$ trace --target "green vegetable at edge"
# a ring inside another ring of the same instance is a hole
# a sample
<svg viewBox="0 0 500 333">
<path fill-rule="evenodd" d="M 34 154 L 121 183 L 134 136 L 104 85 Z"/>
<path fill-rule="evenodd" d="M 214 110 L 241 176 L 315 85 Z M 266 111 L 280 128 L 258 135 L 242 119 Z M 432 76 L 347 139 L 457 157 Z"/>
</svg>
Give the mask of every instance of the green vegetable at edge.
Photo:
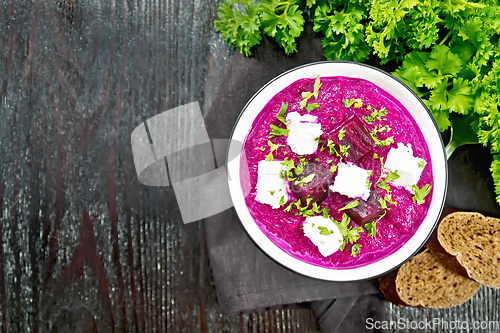
<svg viewBox="0 0 500 333">
<path fill-rule="evenodd" d="M 464 0 L 444 1 L 430 0 L 353 0 L 341 1 L 319 0 L 263 0 L 258 2 L 253 0 L 226 0 L 220 4 L 215 29 L 220 31 L 225 41 L 238 49 L 247 56 L 251 55 L 251 48 L 259 43 L 263 35 L 270 35 L 288 54 L 298 51 L 295 40 L 302 33 L 305 22 L 303 13 L 309 11 L 314 31 L 323 38 L 324 57 L 328 60 L 348 60 L 362 62 L 372 55 L 379 57 L 381 65 L 390 63 L 399 66 L 393 74 L 404 82 L 426 103 L 441 132 L 451 127 L 452 137 L 446 148 L 447 159 L 462 144 L 477 142 L 489 147 L 493 158 L 491 170 L 498 202 L 500 203 L 500 22 L 500 4 L 491 0 L 468 1 Z"/>
</svg>

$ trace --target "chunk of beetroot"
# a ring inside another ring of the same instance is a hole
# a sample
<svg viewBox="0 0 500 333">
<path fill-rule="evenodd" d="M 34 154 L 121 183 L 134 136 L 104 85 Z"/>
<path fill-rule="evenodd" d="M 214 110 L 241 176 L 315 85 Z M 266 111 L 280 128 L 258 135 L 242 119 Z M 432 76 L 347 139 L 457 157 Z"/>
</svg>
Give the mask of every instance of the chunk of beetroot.
<svg viewBox="0 0 500 333">
<path fill-rule="evenodd" d="M 346 120 L 334 131 L 332 140 L 338 145 L 348 146 L 346 159 L 350 161 L 355 162 L 368 153 L 377 145 L 368 131 L 358 117 L 354 115 Z M 339 133 L 341 130 L 345 131 L 341 140 L 339 140 Z M 341 152 L 340 147 L 337 147 L 338 151 Z"/>
<path fill-rule="evenodd" d="M 298 176 L 294 174 L 297 179 L 292 181 L 289 181 L 290 187 L 295 196 L 301 200 L 302 205 L 306 204 L 308 198 L 312 198 L 311 202 L 316 202 L 318 205 L 325 200 L 328 194 L 328 187 L 331 183 L 333 178 L 333 173 L 319 163 L 315 162 L 309 162 L 304 168 L 304 170 Z M 295 183 L 301 180 L 311 175 L 311 173 L 315 175 L 310 182 L 297 184 Z"/>
<path fill-rule="evenodd" d="M 385 210 L 381 205 L 379 201 L 381 197 L 376 191 L 372 191 L 369 197 L 366 201 L 359 199 L 359 202 L 357 206 L 346 210 L 347 215 L 359 225 L 362 226 L 366 223 L 374 220 L 382 216 Z"/>
</svg>

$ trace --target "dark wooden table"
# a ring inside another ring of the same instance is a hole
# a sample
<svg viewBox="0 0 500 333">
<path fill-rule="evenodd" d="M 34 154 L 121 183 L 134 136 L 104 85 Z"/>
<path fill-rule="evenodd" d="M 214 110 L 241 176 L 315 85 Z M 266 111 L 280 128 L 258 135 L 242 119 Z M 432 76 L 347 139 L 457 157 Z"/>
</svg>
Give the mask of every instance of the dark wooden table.
<svg viewBox="0 0 500 333">
<path fill-rule="evenodd" d="M 234 51 L 225 45 L 212 26 L 219 1 L 167 0 L 163 1 L 39 0 L 25 1 L 5 0 L 0 2 L 0 327 L 5 332 L 317 332 L 316 320 L 309 309 L 290 308 L 224 317 L 218 309 L 213 279 L 207 255 L 203 223 L 196 222 L 184 225 L 171 187 L 147 187 L 138 182 L 131 151 L 130 133 L 141 122 L 170 108 L 198 100 L 205 115 L 216 95 Z M 386 304 L 388 320 L 417 320 L 439 318 L 446 320 L 500 320 L 499 291 L 483 287 L 473 300 L 461 306 L 446 310 L 403 309 Z M 448 203 L 462 209 L 478 209 L 491 214 L 498 213 L 498 207 L 465 202 L 459 194 L 468 188 L 457 188 Z M 451 159 L 459 166 L 473 164 L 476 153 L 487 157 L 487 150 L 462 149 Z M 470 181 L 483 193 L 492 193 L 485 163 Z M 462 177 L 458 171 L 449 181 Z"/>
</svg>

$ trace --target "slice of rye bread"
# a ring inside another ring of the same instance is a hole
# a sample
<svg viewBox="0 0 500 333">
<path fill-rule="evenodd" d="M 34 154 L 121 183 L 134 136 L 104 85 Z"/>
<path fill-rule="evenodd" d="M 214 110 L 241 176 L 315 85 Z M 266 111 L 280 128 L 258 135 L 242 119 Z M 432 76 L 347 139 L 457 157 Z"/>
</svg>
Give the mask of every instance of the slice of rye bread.
<svg viewBox="0 0 500 333">
<path fill-rule="evenodd" d="M 444 308 L 456 306 L 466 301 L 476 294 L 480 287 L 480 284 L 472 280 L 450 270 L 443 265 L 427 250 L 410 259 L 398 269 L 397 273 L 392 272 L 383 277 L 379 278 L 379 285 L 382 292 L 387 299 L 395 304 L 402 306 L 407 306 L 431 308 Z"/>
<path fill-rule="evenodd" d="M 443 263 L 448 267 L 453 264 L 458 268 L 457 272 L 462 273 L 457 265 L 453 263 L 454 260 L 464 268 L 468 276 L 478 282 L 484 285 L 495 288 L 500 288 L 500 219 L 486 217 L 479 213 L 463 212 L 455 212 L 445 217 L 438 226 L 436 235 L 440 246 L 449 254 L 455 258 L 450 258 L 443 255 L 444 260 Z M 440 249 L 433 248 L 434 252 Z"/>
</svg>

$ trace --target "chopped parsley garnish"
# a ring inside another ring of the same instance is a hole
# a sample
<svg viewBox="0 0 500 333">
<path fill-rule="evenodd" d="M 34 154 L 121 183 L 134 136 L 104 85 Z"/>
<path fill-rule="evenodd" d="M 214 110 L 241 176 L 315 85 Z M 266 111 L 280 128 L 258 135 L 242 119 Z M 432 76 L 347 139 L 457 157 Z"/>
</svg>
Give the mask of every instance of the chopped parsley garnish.
<svg viewBox="0 0 500 333">
<path fill-rule="evenodd" d="M 387 182 L 395 180 L 401 177 L 399 175 L 396 169 L 395 171 L 394 171 L 390 171 L 385 178 L 386 183 Z"/>
<path fill-rule="evenodd" d="M 337 165 L 333 164 L 332 166 L 331 164 L 329 171 L 333 173 L 337 170 Z"/>
<path fill-rule="evenodd" d="M 354 201 L 353 201 L 349 203 L 343 207 L 338 210 L 341 211 L 353 208 L 358 206 L 359 202 L 360 201 L 356 200 Z"/>
<path fill-rule="evenodd" d="M 386 194 L 384 198 L 381 198 L 378 200 L 381 205 L 382 208 L 384 209 L 388 209 L 388 204 L 392 204 L 395 205 L 398 203 L 392 200 L 392 196 L 390 194 Z"/>
<path fill-rule="evenodd" d="M 392 136 L 389 137 L 383 140 L 378 142 L 377 145 L 380 147 L 389 146 L 389 145 L 394 143 L 395 141 L 394 142 L 394 137 Z"/>
<path fill-rule="evenodd" d="M 343 139 L 345 135 L 346 130 L 343 128 L 339 131 L 338 136 L 339 141 Z"/>
<path fill-rule="evenodd" d="M 263 146 L 259 148 L 261 151 L 265 151 L 265 146 L 264 148 Z"/>
<path fill-rule="evenodd" d="M 368 235 L 368 236 L 375 237 L 376 237 L 376 226 L 377 222 L 381 220 L 387 213 L 387 211 L 383 211 L 385 212 L 376 220 L 371 222 L 366 223 L 364 226 L 367 231 Z"/>
<path fill-rule="evenodd" d="M 424 168 L 425 166 L 425 161 L 424 160 L 420 160 L 419 164 L 418 165 L 419 168 Z"/>
<path fill-rule="evenodd" d="M 322 235 L 329 235 L 333 233 L 333 230 L 330 230 L 323 226 L 318 226 L 319 231 L 320 230 L 319 234 Z"/>
<path fill-rule="evenodd" d="M 361 244 L 354 244 L 351 249 L 351 256 L 356 257 L 360 252 Z"/>
<path fill-rule="evenodd" d="M 294 180 L 292 170 L 295 169 L 295 165 L 293 160 L 289 160 L 286 156 L 284 159 L 285 160 L 279 163 L 284 166 L 283 170 L 281 171 L 280 176 L 283 179 L 285 179 L 285 176 L 289 181 Z"/>
<path fill-rule="evenodd" d="M 307 198 L 306 201 L 306 205 L 304 206 L 301 205 L 301 200 L 299 199 L 295 202 L 290 203 L 284 210 L 287 212 L 291 212 L 291 211 L 294 206 L 296 207 L 298 211 L 295 215 L 299 215 L 305 217 L 305 218 L 310 217 L 317 214 L 322 214 L 324 218 L 329 218 L 329 212 L 327 207 L 320 209 L 318 204 L 316 202 L 312 202 L 312 206 L 311 204 L 312 198 Z M 311 205 L 311 208 L 308 207 Z"/>
<path fill-rule="evenodd" d="M 384 198 L 387 202 L 393 205 L 396 205 L 397 203 L 396 201 L 392 200 L 392 198 L 391 194 L 386 194 L 386 196 Z"/>
<path fill-rule="evenodd" d="M 297 180 L 295 181 L 295 185 L 298 185 L 308 183 L 312 181 L 314 179 L 315 175 L 314 173 L 307 176 L 300 180 Z"/>
<path fill-rule="evenodd" d="M 313 96 L 314 96 L 316 100 L 318 97 L 319 88 L 320 88 L 322 84 L 320 81 L 319 74 L 316 78 L 314 85 L 313 92 L 302 92 L 302 96 L 303 100 L 300 103 L 300 109 L 304 109 L 304 107 L 306 107 L 308 100 Z"/>
<path fill-rule="evenodd" d="M 383 198 L 379 198 L 378 200 L 380 204 L 383 209 L 387 209 L 388 207 L 387 208 L 387 203 L 385 199 Z"/>
<path fill-rule="evenodd" d="M 348 145 L 339 145 L 340 151 L 343 156 L 348 156 L 348 149 L 351 147 Z"/>
<path fill-rule="evenodd" d="M 376 130 L 380 133 L 386 131 L 384 132 L 389 132 L 391 129 L 389 125 L 385 125 L 380 127 Z"/>
<path fill-rule="evenodd" d="M 276 125 L 271 124 L 270 127 L 271 125 L 270 135 L 271 137 L 276 136 L 280 136 L 285 135 L 283 136 L 288 136 L 290 130 L 277 127 Z"/>
<path fill-rule="evenodd" d="M 376 126 L 374 128 L 370 133 L 370 135 L 374 141 L 377 146 L 381 147 L 385 146 L 389 146 L 390 144 L 394 143 L 394 137 L 392 136 L 385 138 L 387 139 L 381 140 L 377 137 L 377 133 L 379 133 L 385 131 L 387 132 L 390 131 L 390 127 L 386 126 L 380 127 L 380 128 Z"/>
<path fill-rule="evenodd" d="M 339 154 L 335 147 L 335 145 L 333 141 L 329 139 L 327 143 L 328 148 L 329 146 L 329 151 L 330 155 L 335 155 L 341 158 L 342 161 L 342 155 Z"/>
<path fill-rule="evenodd" d="M 306 109 L 308 113 L 316 109 L 320 110 L 319 109 L 319 107 L 318 103 L 312 103 L 308 105 L 307 104 Z"/>
<path fill-rule="evenodd" d="M 368 236 L 375 237 L 376 237 L 376 223 L 377 222 L 373 221 L 365 224 L 364 227 L 367 231 Z"/>
<path fill-rule="evenodd" d="M 288 126 L 288 124 L 285 120 L 284 116 L 287 110 L 288 106 L 289 105 L 285 103 L 283 101 L 279 112 L 276 117 L 279 121 L 280 121 L 286 126 Z"/>
<path fill-rule="evenodd" d="M 389 182 L 390 182 L 399 178 L 400 176 L 398 175 L 397 170 L 395 171 L 390 171 L 382 180 L 382 174 L 377 184 L 377 186 L 387 191 L 388 192 L 390 192 Z"/>
<path fill-rule="evenodd" d="M 384 108 L 383 108 L 380 110 L 373 109 L 373 110 L 370 115 L 371 116 L 362 116 L 362 118 L 366 123 L 371 124 L 376 120 L 382 121 L 387 114 L 387 110 Z"/>
<path fill-rule="evenodd" d="M 303 172 L 304 168 L 302 164 L 298 164 L 296 168 L 295 166 L 295 173 L 297 176 L 301 174 Z"/>
<path fill-rule="evenodd" d="M 348 215 L 344 213 L 342 217 L 342 221 L 340 222 L 333 220 L 332 221 L 336 224 L 344 239 L 343 243 L 340 248 L 341 251 L 343 251 L 345 247 L 348 242 L 352 244 L 354 244 L 360 237 L 359 233 L 364 232 L 362 227 L 354 227 L 354 228 L 349 226 L 350 219 Z"/>
<path fill-rule="evenodd" d="M 361 99 L 347 99 L 343 100 L 344 107 L 351 107 L 351 106 L 355 108 L 359 108 L 363 106 L 363 103 Z"/>
<path fill-rule="evenodd" d="M 270 146 L 271 150 L 269 154 L 267 155 L 265 160 L 268 161 L 272 161 L 274 160 L 273 153 L 280 147 L 285 145 L 273 144 L 269 139 L 268 141 L 268 145 Z"/>
<path fill-rule="evenodd" d="M 285 201 L 284 196 L 282 196 L 279 202 L 279 205 L 282 206 L 284 205 Z"/>
<path fill-rule="evenodd" d="M 413 200 L 415 204 L 420 205 L 424 203 L 426 203 L 425 202 L 424 198 L 430 193 L 432 186 L 429 184 L 425 184 L 422 188 L 418 188 L 418 186 L 413 184 L 412 189 L 414 192 Z"/>
</svg>

